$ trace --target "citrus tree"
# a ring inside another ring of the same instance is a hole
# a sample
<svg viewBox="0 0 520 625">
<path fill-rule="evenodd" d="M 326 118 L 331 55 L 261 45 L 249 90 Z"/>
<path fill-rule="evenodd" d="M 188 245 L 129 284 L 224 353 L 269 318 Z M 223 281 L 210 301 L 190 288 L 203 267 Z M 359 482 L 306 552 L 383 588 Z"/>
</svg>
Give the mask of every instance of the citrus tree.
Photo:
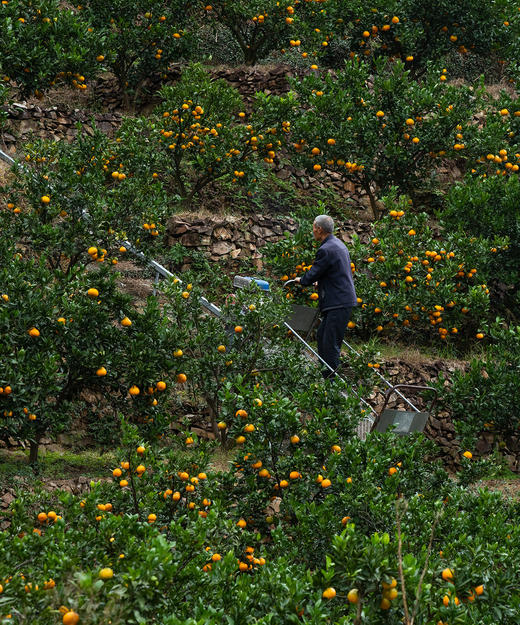
<svg viewBox="0 0 520 625">
<path fill-rule="evenodd" d="M 0 73 L 3 81 L 15 84 L 23 96 L 34 95 L 38 96 L 58 82 L 63 81 L 80 90 L 86 89 L 85 80 L 94 76 L 97 71 L 95 57 L 96 44 L 94 35 L 79 17 L 77 11 L 65 7 L 57 0 L 46 0 L 36 3 L 26 0 L 10 0 L 2 3 L 0 10 Z"/>
<path fill-rule="evenodd" d="M 111 71 L 116 77 L 121 91 L 124 95 L 124 104 L 127 108 L 138 100 L 145 79 L 153 75 L 159 76 L 164 73 L 172 62 L 180 60 L 189 50 L 189 39 L 186 28 L 190 3 L 185 0 L 176 0 L 172 2 L 161 0 L 141 0 L 134 2 L 119 0 L 104 2 L 97 0 L 88 0 L 82 5 L 81 15 L 96 36 L 96 58 L 100 66 Z"/>
<path fill-rule="evenodd" d="M 206 21 L 223 26 L 228 30 L 240 48 L 246 65 L 253 65 L 273 51 L 280 50 L 285 46 L 289 46 L 289 41 L 299 39 L 295 34 L 299 31 L 308 11 L 306 3 L 299 2 L 283 4 L 275 0 L 240 0 L 232 3 L 224 0 L 217 0 L 211 3 L 199 0 L 199 5 Z"/>
<path fill-rule="evenodd" d="M 331 171 L 340 173 L 343 178 L 351 182 L 367 196 L 375 218 L 378 217 L 378 198 L 393 185 L 405 192 L 413 193 L 425 185 L 444 157 L 458 158 L 465 153 L 465 144 L 456 137 L 470 124 L 480 98 L 478 91 L 470 87 L 456 87 L 445 83 L 446 74 L 442 71 L 430 73 L 420 84 L 414 80 L 402 62 L 389 63 L 384 60 L 377 61 L 375 75 L 367 62 L 352 60 L 335 77 L 330 74 L 309 76 L 294 86 L 294 93 L 288 97 L 270 98 L 269 105 L 277 118 L 285 120 L 284 138 L 288 142 L 292 160 L 303 165 L 311 172 Z"/>
<path fill-rule="evenodd" d="M 149 182 L 154 180 L 170 191 L 175 191 L 184 207 L 189 208 L 195 197 L 208 185 L 216 180 L 225 179 L 248 190 L 254 189 L 262 173 L 262 158 L 272 163 L 279 146 L 277 139 L 270 134 L 270 127 L 262 116 L 253 114 L 249 119 L 245 112 L 238 92 L 221 80 L 212 80 L 201 65 L 193 65 L 185 70 L 179 82 L 172 86 L 166 86 L 161 91 L 162 102 L 156 114 L 148 118 L 128 119 L 119 132 L 115 154 L 125 158 L 131 170 Z"/>
<path fill-rule="evenodd" d="M 328 1 L 325 11 L 317 4 L 313 15 L 307 19 L 302 37 L 302 49 L 310 53 L 309 58 L 319 56 L 324 64 L 341 66 L 345 58 L 362 57 L 371 61 L 381 57 L 401 59 L 415 76 L 423 75 L 430 62 L 445 62 L 450 55 L 475 56 L 484 59 L 515 59 L 508 51 L 518 37 L 517 6 L 510 0 L 502 0 L 491 5 L 483 0 L 475 2 L 467 0 L 454 4 L 444 0 L 436 0 L 432 3 L 423 0 L 377 1 L 369 4 L 359 2 L 349 3 L 348 8 L 339 0 Z"/>
</svg>

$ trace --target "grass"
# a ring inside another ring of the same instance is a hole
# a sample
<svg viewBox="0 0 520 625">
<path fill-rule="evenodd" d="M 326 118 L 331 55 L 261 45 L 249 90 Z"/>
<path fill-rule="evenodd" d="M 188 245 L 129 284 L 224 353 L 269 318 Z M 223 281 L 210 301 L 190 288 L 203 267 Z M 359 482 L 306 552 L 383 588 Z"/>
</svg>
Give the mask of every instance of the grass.
<svg viewBox="0 0 520 625">
<path fill-rule="evenodd" d="M 69 450 L 57 451 L 40 451 L 37 466 L 33 468 L 28 462 L 28 451 L 18 450 L 13 451 L 1 449 L 0 454 L 0 485 L 5 486 L 24 479 L 34 480 L 35 476 L 42 480 L 65 479 L 72 479 L 80 476 L 93 477 L 105 477 L 109 475 L 115 461 L 115 455 L 112 451 L 101 456 L 98 452 L 91 450 L 78 452 Z"/>
</svg>

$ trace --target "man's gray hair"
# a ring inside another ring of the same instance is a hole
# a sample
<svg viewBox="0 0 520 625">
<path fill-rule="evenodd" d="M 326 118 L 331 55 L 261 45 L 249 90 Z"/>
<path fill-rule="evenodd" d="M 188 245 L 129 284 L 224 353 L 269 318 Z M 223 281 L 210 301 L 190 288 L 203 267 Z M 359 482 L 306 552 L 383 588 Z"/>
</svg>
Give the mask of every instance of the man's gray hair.
<svg viewBox="0 0 520 625">
<path fill-rule="evenodd" d="M 314 223 L 316 226 L 321 228 L 324 232 L 328 233 L 332 233 L 334 229 L 334 221 L 330 216 L 326 215 L 320 215 L 315 218 Z"/>
</svg>

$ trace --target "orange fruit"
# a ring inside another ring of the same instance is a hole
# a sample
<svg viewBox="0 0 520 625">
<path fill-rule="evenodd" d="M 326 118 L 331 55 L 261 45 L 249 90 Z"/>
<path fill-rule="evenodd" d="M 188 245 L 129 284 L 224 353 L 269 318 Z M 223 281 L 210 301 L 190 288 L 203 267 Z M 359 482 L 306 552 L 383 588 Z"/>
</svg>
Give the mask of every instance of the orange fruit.
<svg viewBox="0 0 520 625">
<path fill-rule="evenodd" d="M 443 580 L 448 581 L 453 580 L 454 576 L 454 574 L 453 570 L 449 568 L 445 568 L 442 572 L 441 575 Z"/>
<path fill-rule="evenodd" d="M 216 553 L 211 556 L 211 560 L 214 562 L 220 561 L 221 559 L 221 555 L 217 553 Z"/>
<path fill-rule="evenodd" d="M 243 332 L 243 330 L 242 326 L 237 325 L 234 329 L 234 332 L 238 334 Z"/>
<path fill-rule="evenodd" d="M 125 327 L 129 327 L 132 325 L 132 321 L 129 318 L 125 316 L 121 321 L 121 325 Z"/>
<path fill-rule="evenodd" d="M 112 569 L 113 568 L 107 567 L 100 570 L 99 575 L 100 579 L 106 580 L 112 578 L 114 574 L 114 573 Z"/>
<path fill-rule="evenodd" d="M 152 514 L 149 514 L 147 518 L 149 523 L 153 523 L 155 522 L 157 518 L 155 514 L 151 513 Z"/>
<path fill-rule="evenodd" d="M 336 591 L 333 587 L 329 587 L 325 589 L 322 594 L 322 597 L 328 599 L 333 599 L 336 595 Z"/>
<path fill-rule="evenodd" d="M 160 391 L 164 391 L 166 388 L 166 384 L 164 381 L 161 381 L 157 382 L 157 390 Z"/>
<path fill-rule="evenodd" d="M 140 455 L 144 454 L 145 452 L 145 447 L 143 446 L 138 446 L 136 450 L 136 452 Z"/>
<path fill-rule="evenodd" d="M 135 385 L 134 385 L 130 387 L 129 391 L 130 395 L 135 396 L 139 395 L 140 393 L 140 388 Z"/>
<path fill-rule="evenodd" d="M 484 586 L 482 585 L 478 585 L 480 586 L 475 587 L 475 592 L 478 596 L 482 595 L 484 591 Z"/>
<path fill-rule="evenodd" d="M 355 604 L 357 604 L 359 600 L 359 594 L 358 589 L 354 588 L 349 591 L 347 595 L 347 599 L 350 603 Z"/>
<path fill-rule="evenodd" d="M 469 451 L 465 451 L 463 454 L 464 457 L 469 459 L 473 459 L 471 458 L 473 457 L 471 452 Z"/>
<path fill-rule="evenodd" d="M 183 351 L 180 349 L 178 349 L 173 352 L 174 357 L 178 358 L 183 356 Z"/>
<path fill-rule="evenodd" d="M 43 195 L 41 198 L 41 202 L 44 204 L 46 204 L 50 203 L 50 197 L 46 195 Z"/>
<path fill-rule="evenodd" d="M 222 353 L 226 352 L 226 346 L 224 345 L 219 345 L 217 348 L 218 351 Z"/>
<path fill-rule="evenodd" d="M 103 367 L 98 368 L 96 372 L 96 374 L 98 377 L 102 377 L 107 375 L 107 371 L 105 367 L 101 366 Z"/>
<path fill-rule="evenodd" d="M 87 295 L 91 298 L 96 298 L 99 296 L 99 292 L 97 289 L 93 288 L 89 288 L 87 292 Z"/>
<path fill-rule="evenodd" d="M 28 329 L 28 334 L 32 337 L 39 337 L 40 335 L 40 333 L 38 329 L 34 327 L 29 330 Z"/>
<path fill-rule="evenodd" d="M 67 611 L 63 616 L 62 620 L 64 625 L 75 625 L 79 622 L 80 618 L 78 614 L 76 612 L 72 611 Z"/>
<path fill-rule="evenodd" d="M 179 373 L 176 378 L 177 382 L 180 384 L 182 384 L 186 382 L 187 380 L 187 376 L 183 373 Z"/>
<path fill-rule="evenodd" d="M 298 435 L 293 435 L 290 440 L 292 444 L 296 444 L 300 442 L 300 439 Z"/>
</svg>

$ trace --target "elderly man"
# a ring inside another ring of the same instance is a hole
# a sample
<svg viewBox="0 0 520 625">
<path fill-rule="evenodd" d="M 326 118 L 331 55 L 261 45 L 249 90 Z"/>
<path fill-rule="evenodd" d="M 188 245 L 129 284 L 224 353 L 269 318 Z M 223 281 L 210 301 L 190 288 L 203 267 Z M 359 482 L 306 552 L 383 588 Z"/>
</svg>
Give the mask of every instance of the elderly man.
<svg viewBox="0 0 520 625">
<path fill-rule="evenodd" d="M 327 215 L 320 215 L 313 222 L 313 236 L 320 244 L 313 265 L 302 277 L 295 280 L 305 287 L 317 282 L 318 286 L 319 304 L 322 320 L 317 332 L 318 353 L 323 360 L 331 367 L 332 371 L 327 368 L 323 371 L 324 378 L 332 377 L 339 365 L 341 345 L 350 317 L 352 308 L 358 304 L 354 286 L 349 254 L 345 244 L 333 235 L 334 223 L 332 218 Z"/>
</svg>

